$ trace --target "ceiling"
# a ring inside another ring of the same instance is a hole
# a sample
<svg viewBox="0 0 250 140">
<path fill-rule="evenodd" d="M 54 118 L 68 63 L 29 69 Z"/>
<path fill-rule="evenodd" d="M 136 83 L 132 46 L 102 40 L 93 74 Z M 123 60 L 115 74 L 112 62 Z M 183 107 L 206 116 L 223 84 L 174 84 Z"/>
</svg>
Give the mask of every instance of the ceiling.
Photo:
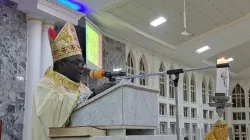
<svg viewBox="0 0 250 140">
<path fill-rule="evenodd" d="M 124 39 L 161 55 L 175 60 L 190 67 L 202 67 L 215 64 L 217 58 L 222 56 L 234 58 L 230 70 L 233 78 L 242 79 L 250 78 L 250 56 L 248 56 L 248 49 L 250 52 L 250 0 L 187 0 L 187 28 L 194 36 L 182 36 L 181 33 L 184 29 L 183 24 L 183 0 L 101 0 L 75 0 L 83 3 L 91 7 L 92 12 L 86 16 L 97 25 L 102 30 L 119 38 Z M 155 27 L 150 26 L 150 22 L 159 17 L 160 16 L 167 18 L 167 22 L 159 26 Z M 212 48 L 208 51 L 201 54 L 196 54 L 195 50 L 206 45 Z M 21 2 L 34 0 L 14 0 Z"/>
<path fill-rule="evenodd" d="M 123 0 L 121 1 L 110 5 L 99 12 L 93 13 L 90 17 L 101 29 L 114 35 L 127 40 L 162 55 L 176 60 L 191 67 L 202 67 L 215 64 L 217 58 L 224 56 L 227 58 L 231 57 L 235 59 L 230 65 L 231 76 L 236 79 L 243 79 L 250 78 L 250 62 L 250 55 L 247 54 L 250 49 L 250 0 L 221 0 L 217 1 L 211 0 L 187 0 L 187 20 L 188 30 L 194 35 L 188 37 L 180 35 L 183 30 L 183 0 Z M 150 22 L 160 16 L 167 18 L 167 22 L 157 27 L 150 26 Z M 207 45 L 212 49 L 201 54 L 196 54 L 195 50 L 206 45 Z"/>
<path fill-rule="evenodd" d="M 248 0 L 187 0 L 186 4 L 187 18 L 187 24 L 188 30 L 194 35 L 190 37 L 181 36 L 181 32 L 184 30 L 183 21 L 183 0 L 125 0 L 108 7 L 104 11 L 124 21 L 129 23 L 139 29 L 164 41 L 176 46 L 191 39 L 196 37 L 220 26 L 231 22 L 239 18 L 244 16 L 250 12 L 250 7 L 249 9 L 250 1 Z M 160 16 L 167 18 L 167 23 L 164 24 L 156 28 L 149 25 L 149 23 Z"/>
<path fill-rule="evenodd" d="M 250 67 L 249 63 L 250 57 L 249 52 L 250 54 L 250 39 L 248 42 L 244 42 L 244 43 L 232 48 L 225 51 L 217 54 L 207 59 L 207 60 L 215 63 L 217 58 L 225 57 L 229 58 L 230 57 L 234 58 L 235 60 L 231 62 L 231 66 L 230 70 L 236 73 L 239 73 L 244 70 Z"/>
</svg>

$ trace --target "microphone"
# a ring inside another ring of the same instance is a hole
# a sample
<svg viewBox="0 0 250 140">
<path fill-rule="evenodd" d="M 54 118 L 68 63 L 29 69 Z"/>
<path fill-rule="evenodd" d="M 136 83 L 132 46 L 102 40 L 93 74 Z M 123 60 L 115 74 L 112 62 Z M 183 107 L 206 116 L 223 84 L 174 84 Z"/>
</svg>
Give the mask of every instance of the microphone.
<svg viewBox="0 0 250 140">
<path fill-rule="evenodd" d="M 100 70 L 91 70 L 89 74 L 90 78 L 98 80 L 96 79 L 102 79 L 103 81 L 104 77 L 106 77 L 110 79 L 115 76 L 126 76 L 126 72 L 118 72 L 120 71 L 116 72 L 107 72 L 102 69 L 98 69 Z"/>
</svg>

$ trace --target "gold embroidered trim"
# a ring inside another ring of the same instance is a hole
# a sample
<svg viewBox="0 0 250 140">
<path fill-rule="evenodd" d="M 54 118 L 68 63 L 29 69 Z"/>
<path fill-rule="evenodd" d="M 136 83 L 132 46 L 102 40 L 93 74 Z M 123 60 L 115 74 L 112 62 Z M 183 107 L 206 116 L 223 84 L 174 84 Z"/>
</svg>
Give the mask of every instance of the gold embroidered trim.
<svg viewBox="0 0 250 140">
<path fill-rule="evenodd" d="M 27 18 L 26 21 L 38 21 L 43 22 L 43 20 L 38 18 Z"/>
<path fill-rule="evenodd" d="M 52 39 L 50 36 L 49 39 L 51 48 L 53 59 L 54 63 L 55 62 L 64 58 L 70 57 L 76 55 L 81 55 L 82 53 L 80 45 L 78 39 L 76 31 L 73 25 L 69 23 L 66 23 L 62 29 L 58 34 L 55 39 Z"/>
<path fill-rule="evenodd" d="M 221 120 L 218 120 L 213 127 L 206 135 L 204 139 L 205 140 L 227 140 L 228 138 L 228 125 L 225 121 Z"/>
<path fill-rule="evenodd" d="M 46 26 L 50 26 L 54 27 L 55 25 L 56 24 L 44 23 L 41 25 Z"/>
<path fill-rule="evenodd" d="M 49 67 L 45 74 L 45 77 L 49 78 L 55 81 L 56 83 L 57 84 L 64 87 L 66 89 L 74 91 L 78 93 L 80 85 L 80 83 L 77 83 L 60 74 L 60 73 L 55 72 L 51 66 L 50 69 Z"/>
</svg>

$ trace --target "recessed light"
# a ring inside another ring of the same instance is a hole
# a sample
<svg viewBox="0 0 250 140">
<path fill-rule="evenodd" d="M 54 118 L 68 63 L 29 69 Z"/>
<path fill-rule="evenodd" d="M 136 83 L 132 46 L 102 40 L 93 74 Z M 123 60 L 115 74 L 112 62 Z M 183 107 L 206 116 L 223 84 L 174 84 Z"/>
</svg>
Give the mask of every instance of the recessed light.
<svg viewBox="0 0 250 140">
<path fill-rule="evenodd" d="M 204 52 L 210 50 L 211 48 L 207 46 L 203 46 L 205 47 L 202 47 L 196 50 L 195 52 L 199 54 Z"/>
<path fill-rule="evenodd" d="M 114 71 L 114 72 L 123 70 L 121 68 L 117 68 L 112 70 Z"/>
<path fill-rule="evenodd" d="M 160 17 L 150 23 L 150 25 L 154 26 L 154 27 L 158 26 L 163 23 L 167 21 L 164 17 Z"/>
<path fill-rule="evenodd" d="M 16 79 L 20 81 L 24 81 L 24 77 L 22 76 L 17 76 Z"/>
<path fill-rule="evenodd" d="M 230 62 L 234 60 L 233 58 L 228 58 L 227 61 Z"/>
</svg>

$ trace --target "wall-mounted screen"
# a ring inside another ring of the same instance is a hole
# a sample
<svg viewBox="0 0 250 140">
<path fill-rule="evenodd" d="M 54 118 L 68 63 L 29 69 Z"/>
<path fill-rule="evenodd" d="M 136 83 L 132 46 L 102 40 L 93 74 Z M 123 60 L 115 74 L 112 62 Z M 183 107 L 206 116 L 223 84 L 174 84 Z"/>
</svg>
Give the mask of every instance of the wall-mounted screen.
<svg viewBox="0 0 250 140">
<path fill-rule="evenodd" d="M 98 69 L 102 68 L 102 36 L 100 32 L 89 23 L 86 21 L 86 54 L 86 63 L 88 68 L 91 69 Z"/>
</svg>

